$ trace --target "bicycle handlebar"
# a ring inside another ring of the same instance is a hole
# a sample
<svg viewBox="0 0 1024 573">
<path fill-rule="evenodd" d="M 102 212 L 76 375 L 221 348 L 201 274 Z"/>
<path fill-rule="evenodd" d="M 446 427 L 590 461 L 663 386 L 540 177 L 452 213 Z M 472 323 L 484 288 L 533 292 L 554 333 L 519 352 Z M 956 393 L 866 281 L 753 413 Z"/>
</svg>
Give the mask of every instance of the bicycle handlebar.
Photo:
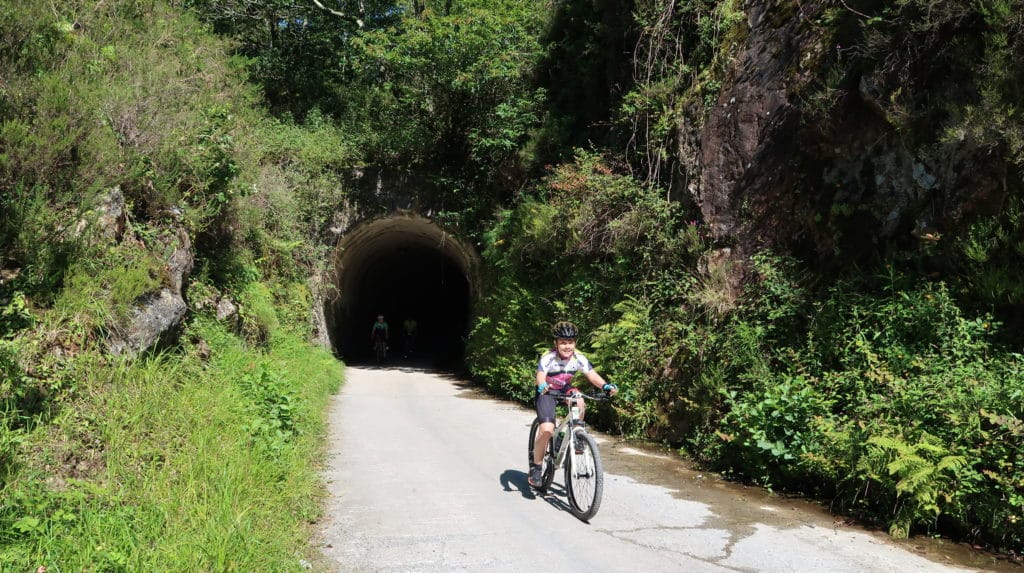
<svg viewBox="0 0 1024 573">
<path fill-rule="evenodd" d="M 547 393 L 557 399 L 567 399 L 573 397 L 582 397 L 586 399 L 600 401 L 609 400 L 613 397 L 605 392 L 588 394 L 581 391 L 572 393 L 548 390 Z"/>
</svg>

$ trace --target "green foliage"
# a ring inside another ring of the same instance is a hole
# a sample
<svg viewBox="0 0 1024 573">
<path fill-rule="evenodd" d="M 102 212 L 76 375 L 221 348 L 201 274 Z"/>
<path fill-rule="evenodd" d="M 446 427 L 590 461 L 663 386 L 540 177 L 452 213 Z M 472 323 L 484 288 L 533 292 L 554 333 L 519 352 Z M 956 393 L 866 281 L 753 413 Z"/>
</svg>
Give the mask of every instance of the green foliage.
<svg viewBox="0 0 1024 573">
<path fill-rule="evenodd" d="M 282 0 L 241 1 L 237 0 L 185 0 L 180 4 L 193 10 L 204 20 L 211 23 L 216 32 L 233 38 L 253 80 L 262 87 L 265 98 L 276 112 L 304 118 L 312 109 L 319 108 L 334 116 L 347 104 L 342 94 L 336 93 L 338 86 L 351 78 L 351 57 L 348 53 L 353 37 L 361 31 L 380 29 L 396 23 L 410 11 L 408 5 L 387 0 L 364 0 L 355 5 L 349 2 L 325 1 L 323 9 L 312 3 L 299 3 Z"/>
<path fill-rule="evenodd" d="M 518 211 L 511 214 L 508 224 L 519 228 L 507 230 L 508 239 L 501 249 L 542 259 L 557 254 L 567 254 L 588 259 L 601 259 L 613 265 L 627 266 L 631 263 L 641 264 L 644 271 L 650 273 L 693 259 L 702 246 L 694 224 L 684 224 L 682 211 L 679 205 L 669 202 L 657 188 L 648 187 L 627 176 L 615 172 L 618 166 L 599 154 L 578 150 L 575 162 L 556 167 L 544 182 L 537 197 L 525 197 Z M 649 275 L 640 274 L 640 280 L 649 279 Z"/>
<path fill-rule="evenodd" d="M 254 160 L 261 166 L 259 180 L 250 182 L 251 172 L 240 175 L 245 184 L 254 186 L 256 190 L 247 198 L 239 217 L 248 228 L 261 229 L 275 236 L 300 239 L 322 235 L 330 223 L 330 215 L 343 209 L 348 196 L 342 174 L 349 166 L 356 165 L 361 161 L 355 142 L 344 129 L 311 112 L 305 124 L 269 119 L 261 123 L 253 136 L 258 144 Z M 269 219 L 265 216 L 267 211 L 278 213 L 278 217 Z"/>
<path fill-rule="evenodd" d="M 273 294 L 269 288 L 262 283 L 254 282 L 246 286 L 241 295 L 239 312 L 243 321 L 243 332 L 248 340 L 257 344 L 265 344 L 268 340 L 271 333 L 278 329 L 279 325 Z"/>
<path fill-rule="evenodd" d="M 550 310 L 542 299 L 520 285 L 508 281 L 496 287 L 480 305 L 480 309 L 501 308 L 502 313 L 483 313 L 475 322 L 467 343 L 466 356 L 467 365 L 478 379 L 482 381 L 491 391 L 524 402 L 532 400 L 536 392 L 532 380 L 537 352 L 534 345 L 540 340 L 536 334 L 546 330 Z"/>
<path fill-rule="evenodd" d="M 419 14 L 407 14 L 392 26 L 365 30 L 354 36 L 345 56 L 355 77 L 345 90 L 346 109 L 340 120 L 359 136 L 366 160 L 387 165 L 399 164 L 425 175 L 429 186 L 419 193 L 440 211 L 452 213 L 463 226 L 486 217 L 493 206 L 496 192 L 490 181 L 515 168 L 519 150 L 539 122 L 546 93 L 529 86 L 533 66 L 541 53 L 538 35 L 546 13 L 536 0 L 462 1 L 439 4 L 428 2 Z"/>
<path fill-rule="evenodd" d="M 626 141 L 619 138 L 613 124 L 617 103 L 633 81 L 630 76 L 631 62 L 622 56 L 636 49 L 636 34 L 631 15 L 635 3 L 585 0 L 566 0 L 545 6 L 546 25 L 542 32 L 541 40 L 544 50 L 537 64 L 536 83 L 546 91 L 548 98 L 544 120 L 528 147 L 529 152 L 536 155 L 538 165 L 570 161 L 575 147 L 594 146 L 618 149 L 626 145 Z"/>
<path fill-rule="evenodd" d="M 295 418 L 296 397 L 290 381 L 271 369 L 268 364 L 257 364 L 251 372 L 246 372 L 238 382 L 245 397 L 249 400 L 253 419 L 247 428 L 262 449 L 272 452 L 285 448 L 297 433 Z"/>
<path fill-rule="evenodd" d="M 736 51 L 746 31 L 745 16 L 734 1 L 718 2 L 705 0 L 688 2 L 648 1 L 637 2 L 633 15 L 639 36 L 632 64 L 634 85 L 623 97 L 617 109 L 619 129 L 627 130 L 629 145 L 627 159 L 638 168 L 648 182 L 670 185 L 680 167 L 676 150 L 686 135 L 680 132 L 680 126 L 688 122 L 701 122 L 706 113 L 715 103 L 732 54 Z"/>
<path fill-rule="evenodd" d="M 858 467 L 868 479 L 880 483 L 886 490 L 895 492 L 898 500 L 889 531 L 894 537 L 905 538 L 909 535 L 911 524 L 931 516 L 936 517 L 942 513 L 940 502 L 952 502 L 956 474 L 967 466 L 967 460 L 964 456 L 950 455 L 942 441 L 924 431 L 915 443 L 909 444 L 898 437 L 886 436 L 873 436 L 867 440 L 868 448 Z"/>
<path fill-rule="evenodd" d="M 230 129 L 234 119 L 226 107 L 215 106 L 203 112 L 204 124 L 195 135 L 194 146 L 184 147 L 180 161 L 185 164 L 193 163 L 191 169 L 197 176 L 194 184 L 184 189 L 181 198 L 188 207 L 187 211 L 193 219 L 193 225 L 200 229 L 208 221 L 219 215 L 224 207 L 229 204 L 238 191 L 232 188 L 232 184 L 240 169 L 234 158 L 234 145 Z"/>
<path fill-rule="evenodd" d="M 15 471 L 17 466 L 17 457 L 22 438 L 20 429 L 26 412 L 22 411 L 30 384 L 26 384 L 25 374 L 18 360 L 17 348 L 6 340 L 0 339 L 0 492 L 5 485 L 9 475 Z"/>
<path fill-rule="evenodd" d="M 658 341 L 656 337 L 652 303 L 628 296 L 612 308 L 620 317 L 596 328 L 589 344 L 594 350 L 591 357 L 592 362 L 603 365 L 601 371 L 604 378 L 615 383 L 619 389 L 616 400 L 612 404 L 616 417 L 612 424 L 627 436 L 644 437 L 647 429 L 658 423 L 658 413 L 654 407 L 659 391 L 657 381 L 653 375 L 660 367 Z"/>
<path fill-rule="evenodd" d="M 125 320 L 134 309 L 140 297 L 158 289 L 165 279 L 163 265 L 152 252 L 140 245 L 112 248 L 96 253 L 92 257 L 80 259 L 69 271 L 65 286 L 55 303 L 55 308 L 65 320 L 84 332 L 101 334 Z"/>
<path fill-rule="evenodd" d="M 751 385 L 740 394 L 735 390 L 728 391 L 725 401 L 726 415 L 721 419 L 719 434 L 723 441 L 719 454 L 726 465 L 740 468 L 764 485 L 783 484 L 791 486 L 805 480 L 825 478 L 835 480 L 837 475 L 800 475 L 801 470 L 806 473 L 805 462 L 812 466 L 822 455 L 822 427 L 831 416 L 833 401 L 814 387 L 810 381 L 800 376 L 786 375 L 774 376 L 770 375 L 751 381 Z"/>
<path fill-rule="evenodd" d="M 963 261 L 962 288 L 978 298 L 978 305 L 983 308 L 1012 308 L 1024 303 L 1024 287 L 1018 269 L 1011 261 L 1016 261 L 1024 252 L 1024 198 L 1017 196 L 1006 197 L 1003 207 L 996 214 L 977 217 L 966 225 L 966 229 L 951 239 L 949 248 L 956 259 Z"/>
<path fill-rule="evenodd" d="M 28 570 L 55 555 L 72 555 L 61 567 L 86 570 L 216 570 L 293 568 L 298 523 L 314 514 L 313 421 L 340 375 L 331 358 L 311 352 L 301 341 L 311 297 L 300 281 L 325 260 L 320 242 L 337 211 L 391 209 L 389 198 L 355 186 L 384 166 L 419 184 L 415 201 L 453 229 L 482 233 L 485 289 L 466 350 L 470 370 L 493 391 L 531 401 L 533 365 L 553 320 L 570 317 L 584 329 L 581 348 L 623 392 L 611 407 L 595 409 L 594 421 L 628 434 L 688 445 L 703 460 L 763 484 L 830 495 L 836 508 L 886 522 L 897 535 L 942 524 L 1007 549 L 1024 544 L 1024 459 L 1021 449 L 1024 360 L 1001 344 L 1016 344 L 1021 292 L 1019 166 L 1024 164 L 1020 103 L 1024 30 L 1019 0 L 949 2 L 848 0 L 807 21 L 787 2 L 772 16 L 821 30 L 820 79 L 799 93 L 801 113 L 824 131 L 848 119 L 848 105 L 868 106 L 911 154 L 933 164 L 950 157 L 999 158 L 992 184 L 957 178 L 946 186 L 973 192 L 968 202 L 931 203 L 932 213 L 963 223 L 904 256 L 920 273 L 868 267 L 826 277 L 779 252 L 750 253 L 746 261 L 709 252 L 703 227 L 678 201 L 695 173 L 687 157 L 706 110 L 715 103 L 747 25 L 737 2 L 540 3 L 534 0 L 323 3 L 332 10 L 284 0 L 69 3 L 50 5 L 14 0 L 0 14 L 0 270 L 16 278 L 0 296 L 0 481 L 0 562 Z M 152 240 L 169 221 L 185 221 L 197 250 L 196 299 L 227 295 L 241 303 L 241 339 L 199 314 L 175 354 L 111 364 L 92 344 L 142 296 L 166 281 Z M 117 184 L 126 194 L 131 232 L 121 244 L 96 246 L 77 227 L 92 198 Z M 530 167 L 576 153 L 534 184 L 522 184 Z M 260 85 L 276 120 L 257 110 L 255 91 L 243 84 L 243 70 Z M 174 7 L 187 6 L 236 43 L 213 39 L 197 20 Z M 571 150 L 565 142 L 625 149 L 625 156 Z M 42 478 L 46 460 L 20 457 L 29 450 L 59 462 Z M 844 205 L 826 205 L 825 213 L 848 218 Z M 934 266 L 945 281 L 923 279 Z M 998 211 L 982 204 L 999 194 Z"/>
<path fill-rule="evenodd" d="M 20 182 L 9 187 L 0 185 L 0 244 L 5 245 L 0 258 L 0 269 L 9 266 L 20 269 L 15 281 L 19 289 L 44 301 L 50 299 L 61 283 L 70 263 L 80 251 L 79 241 L 68 232 L 76 210 L 62 194 L 54 193 L 40 185 L 27 186 Z M 0 141 L 4 141 L 4 134 L 0 131 Z"/>
<path fill-rule="evenodd" d="M 97 10 L 83 10 L 75 2 L 40 11 L 30 2 L 16 2 L 4 13 L 5 29 L 20 31 L 4 39 L 0 53 L 0 67 L 13 72 L 5 77 L 0 110 L 0 137 L 4 151 L 0 156 L 0 238 L 12 247 L 4 250 L 3 266 L 21 269 L 21 289 L 41 299 L 58 291 L 71 260 L 79 253 L 78 220 L 101 190 L 119 187 L 125 195 L 130 218 L 147 223 L 182 219 L 193 231 L 230 226 L 235 203 L 255 191 L 261 193 L 302 186 L 306 181 L 286 181 L 258 169 L 260 138 L 253 134 L 264 118 L 255 106 L 254 90 L 246 85 L 240 69 L 227 58 L 227 44 L 207 34 L 196 20 L 163 2 L 139 3 L 117 1 Z M 201 251 L 217 247 L 216 241 L 199 240 L 195 243 Z M 23 67 L 25 57 L 34 63 L 31 68 Z"/>
<path fill-rule="evenodd" d="M 684 223 L 678 206 L 669 203 L 658 189 L 645 186 L 618 172 L 599 154 L 579 152 L 576 162 L 556 167 L 535 194 L 523 196 L 514 209 L 503 212 L 495 226 L 485 235 L 484 259 L 495 273 L 467 344 L 467 362 L 475 376 L 496 392 L 527 402 L 533 398 L 531 365 L 546 347 L 548 326 L 557 319 L 570 318 L 582 328 L 581 351 L 590 352 L 598 369 L 621 387 L 620 397 L 613 409 L 597 408 L 593 418 L 633 435 L 645 434 L 663 414 L 657 410 L 661 342 L 655 319 L 657 310 L 673 306 L 689 283 L 687 273 L 678 271 L 680 262 L 693 261 L 703 245 L 695 224 Z"/>
<path fill-rule="evenodd" d="M 15 334 L 18 331 L 35 325 L 35 317 L 30 313 L 29 304 L 23 292 L 14 292 L 12 296 L 8 299 L 0 299 L 0 340 L 8 338 Z"/>
<path fill-rule="evenodd" d="M 316 516 L 319 415 L 342 376 L 334 358 L 305 344 L 311 298 L 301 281 L 317 259 L 306 239 L 322 231 L 326 217 L 347 199 L 338 174 L 354 156 L 336 128 L 312 121 L 306 127 L 271 121 L 256 107 L 255 91 L 244 84 L 239 61 L 228 58 L 228 44 L 209 35 L 199 21 L 164 2 L 113 1 L 94 6 L 76 2 L 49 6 L 15 0 L 0 11 L 0 70 L 0 296 L 0 564 L 18 570 L 45 566 L 76 570 L 286 570 L 297 567 L 295 554 L 308 548 L 303 526 Z M 194 280 L 195 294 L 225 289 L 241 302 L 250 340 L 244 342 L 201 317 L 187 324 L 181 344 L 168 353 L 113 360 L 96 343 L 134 308 L 139 298 L 169 283 L 164 264 L 182 226 L 198 253 Z M 117 186 L 125 195 L 127 230 L 116 238 L 101 237 L 89 222 L 93 201 Z"/>
<path fill-rule="evenodd" d="M 243 342 L 212 321 L 200 320 L 191 326 L 188 338 L 204 341 L 205 347 L 187 344 L 177 354 L 117 364 L 94 364 L 80 372 L 87 391 L 77 396 L 75 406 L 49 427 L 17 438 L 45 457 L 23 459 L 4 488 L 0 511 L 0 560 L 8 567 L 31 570 L 41 565 L 79 570 L 296 570 L 297 556 L 306 549 L 304 525 L 317 517 L 318 481 L 315 460 L 321 450 L 316 438 L 322 431 L 322 410 L 341 379 L 340 365 L 331 356 L 286 333 L 279 333 L 265 354 L 248 351 Z"/>
<path fill-rule="evenodd" d="M 940 516 L 947 527 L 982 537 L 1006 549 L 1024 541 L 1020 521 L 1020 467 L 1014 461 L 1019 445 L 1013 437 L 1021 407 L 1014 397 L 1024 392 L 1020 358 L 993 343 L 998 324 L 988 316 L 966 317 L 944 283 L 919 280 L 888 267 L 867 286 L 860 281 L 842 281 L 816 294 L 792 279 L 802 274 L 792 261 L 763 256 L 754 258 L 759 279 L 751 282 L 741 309 L 727 318 L 727 337 L 715 343 L 729 349 L 727 365 L 733 374 L 719 416 L 710 428 L 700 428 L 692 443 L 708 458 L 737 473 L 777 487 L 814 491 L 833 497 L 836 507 L 888 523 L 892 534 L 905 537 L 917 528 L 936 529 Z M 794 320 L 804 312 L 813 315 L 813 320 Z M 796 312 L 818 297 L 811 310 Z"/>
</svg>

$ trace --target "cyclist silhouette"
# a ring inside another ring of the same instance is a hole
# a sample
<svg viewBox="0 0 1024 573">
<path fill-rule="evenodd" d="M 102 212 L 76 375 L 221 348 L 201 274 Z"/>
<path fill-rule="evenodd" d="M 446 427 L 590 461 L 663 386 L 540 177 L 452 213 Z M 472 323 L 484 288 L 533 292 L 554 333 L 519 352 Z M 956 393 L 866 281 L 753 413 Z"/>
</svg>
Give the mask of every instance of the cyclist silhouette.
<svg viewBox="0 0 1024 573">
<path fill-rule="evenodd" d="M 405 355 L 408 356 L 415 350 L 415 342 L 418 326 L 416 320 L 409 316 L 403 323 L 403 329 L 405 348 Z"/>
<path fill-rule="evenodd" d="M 385 356 L 386 351 L 389 338 L 389 328 L 387 322 L 385 322 L 383 315 L 378 315 L 375 323 L 371 326 L 370 338 L 375 350 L 376 354 L 378 360 L 382 360 Z"/>
</svg>

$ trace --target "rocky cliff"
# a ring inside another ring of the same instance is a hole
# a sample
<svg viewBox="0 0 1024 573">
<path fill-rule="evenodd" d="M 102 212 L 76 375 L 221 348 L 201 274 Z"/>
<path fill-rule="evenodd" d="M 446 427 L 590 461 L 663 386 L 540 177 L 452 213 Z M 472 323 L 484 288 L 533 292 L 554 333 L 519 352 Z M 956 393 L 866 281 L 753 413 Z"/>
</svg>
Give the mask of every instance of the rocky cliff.
<svg viewBox="0 0 1024 573">
<path fill-rule="evenodd" d="M 826 261 L 837 254 L 850 261 L 894 249 L 914 249 L 960 230 L 972 217 L 998 210 L 1004 196 L 1022 189 L 1018 147 L 1013 149 L 1013 131 L 985 123 L 986 112 L 1003 110 L 1014 89 L 992 90 L 993 69 L 974 65 L 996 58 L 991 36 L 998 36 L 1010 47 L 1021 44 L 1021 32 L 1001 36 L 1001 25 L 981 11 L 953 3 L 929 11 L 909 1 L 897 7 L 867 2 L 778 2 L 745 2 L 746 34 L 734 53 L 715 104 L 707 110 L 702 127 L 678 149 L 679 157 L 689 157 L 693 193 L 713 236 L 721 244 L 749 252 L 758 247 L 784 245 Z"/>
</svg>

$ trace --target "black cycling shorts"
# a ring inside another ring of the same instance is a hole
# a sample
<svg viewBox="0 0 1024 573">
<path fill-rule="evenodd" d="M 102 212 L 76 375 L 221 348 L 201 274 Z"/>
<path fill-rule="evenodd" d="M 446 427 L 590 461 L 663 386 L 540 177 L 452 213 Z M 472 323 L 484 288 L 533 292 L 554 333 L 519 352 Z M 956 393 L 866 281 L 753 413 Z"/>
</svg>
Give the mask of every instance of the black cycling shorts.
<svg viewBox="0 0 1024 573">
<path fill-rule="evenodd" d="M 537 415 L 541 423 L 554 423 L 556 418 L 556 399 L 548 393 L 544 393 L 539 395 L 536 400 L 536 407 Z"/>
</svg>

